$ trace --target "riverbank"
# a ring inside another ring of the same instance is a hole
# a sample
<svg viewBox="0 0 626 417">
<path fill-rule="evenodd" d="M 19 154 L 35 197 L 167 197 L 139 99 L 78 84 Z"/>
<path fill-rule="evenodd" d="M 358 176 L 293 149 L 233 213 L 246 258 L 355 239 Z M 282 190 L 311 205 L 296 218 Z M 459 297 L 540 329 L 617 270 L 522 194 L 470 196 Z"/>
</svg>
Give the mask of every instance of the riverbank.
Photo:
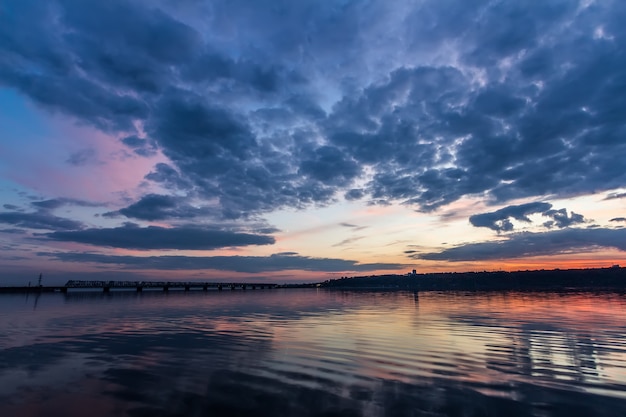
<svg viewBox="0 0 626 417">
<path fill-rule="evenodd" d="M 626 268 L 614 267 L 607 268 L 585 269 L 519 271 L 511 272 L 502 271 L 488 272 L 438 273 L 344 277 L 337 279 L 325 281 L 319 285 L 325 288 L 402 289 L 432 291 L 443 290 L 469 291 L 478 290 L 544 290 L 548 291 L 569 290 L 626 290 Z"/>
</svg>

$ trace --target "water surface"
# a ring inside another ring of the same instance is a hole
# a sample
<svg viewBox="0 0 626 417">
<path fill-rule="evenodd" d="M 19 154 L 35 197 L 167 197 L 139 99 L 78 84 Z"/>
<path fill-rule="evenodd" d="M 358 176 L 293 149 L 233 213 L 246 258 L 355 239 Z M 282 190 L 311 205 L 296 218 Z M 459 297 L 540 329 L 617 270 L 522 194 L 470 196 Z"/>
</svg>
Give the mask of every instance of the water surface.
<svg viewBox="0 0 626 417">
<path fill-rule="evenodd" d="M 209 292 L 82 293 L 29 295 L 0 295 L 0 416 L 304 416 L 626 416 L 626 295 L 607 293 L 497 293 L 387 292 L 304 290 L 213 291 Z"/>
</svg>

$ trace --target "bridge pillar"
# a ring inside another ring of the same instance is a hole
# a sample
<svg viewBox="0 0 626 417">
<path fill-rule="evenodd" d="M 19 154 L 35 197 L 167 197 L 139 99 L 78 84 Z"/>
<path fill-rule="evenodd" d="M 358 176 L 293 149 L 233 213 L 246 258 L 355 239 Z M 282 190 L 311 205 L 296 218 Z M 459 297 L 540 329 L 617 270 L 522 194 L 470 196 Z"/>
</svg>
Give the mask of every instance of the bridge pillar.
<svg viewBox="0 0 626 417">
<path fill-rule="evenodd" d="M 141 286 L 137 286 L 136 290 L 137 292 L 141 292 L 143 291 L 143 287 Z"/>
<path fill-rule="evenodd" d="M 255 285 L 252 285 L 251 287 L 254 291 L 256 289 Z"/>
<path fill-rule="evenodd" d="M 169 287 L 170 286 L 167 285 L 163 286 L 163 290 L 164 292 L 168 292 L 169 291 Z"/>
<path fill-rule="evenodd" d="M 235 290 L 235 285 L 233 284 L 231 284 L 230 287 L 231 290 Z"/>
<path fill-rule="evenodd" d="M 207 291 L 208 290 L 208 286 L 209 285 L 205 284 L 203 286 L 203 291 Z M 222 289 L 220 288 L 219 288 L 220 290 Z"/>
<path fill-rule="evenodd" d="M 222 289 L 222 284 L 218 284 L 217 289 L 220 291 L 222 291 L 223 287 Z"/>
<path fill-rule="evenodd" d="M 184 291 L 186 291 L 186 292 L 190 290 L 190 285 L 185 285 L 184 287 Z"/>
<path fill-rule="evenodd" d="M 61 292 L 66 294 L 68 292 L 68 288 L 66 287 L 61 287 L 60 290 Z"/>
<path fill-rule="evenodd" d="M 246 284 L 242 284 L 242 290 L 246 290 Z"/>
<path fill-rule="evenodd" d="M 103 286 L 103 293 L 108 293 L 110 292 L 110 288 L 109 286 L 105 286 L 104 288 Z"/>
</svg>

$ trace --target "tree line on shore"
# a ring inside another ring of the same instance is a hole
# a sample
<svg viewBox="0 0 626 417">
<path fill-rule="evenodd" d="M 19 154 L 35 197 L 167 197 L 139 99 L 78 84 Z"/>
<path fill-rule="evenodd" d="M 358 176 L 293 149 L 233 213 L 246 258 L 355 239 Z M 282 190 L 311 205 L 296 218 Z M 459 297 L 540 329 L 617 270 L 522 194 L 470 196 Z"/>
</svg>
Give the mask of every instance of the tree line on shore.
<svg viewBox="0 0 626 417">
<path fill-rule="evenodd" d="M 378 288 L 424 290 L 457 290 L 461 291 L 484 290 L 549 290 L 626 289 L 626 268 L 621 268 L 617 265 L 609 268 L 537 270 L 508 272 L 504 271 L 485 272 L 475 272 L 425 273 L 421 274 L 413 273 L 402 275 L 387 275 L 344 277 L 323 282 L 320 286 L 330 288 Z"/>
</svg>

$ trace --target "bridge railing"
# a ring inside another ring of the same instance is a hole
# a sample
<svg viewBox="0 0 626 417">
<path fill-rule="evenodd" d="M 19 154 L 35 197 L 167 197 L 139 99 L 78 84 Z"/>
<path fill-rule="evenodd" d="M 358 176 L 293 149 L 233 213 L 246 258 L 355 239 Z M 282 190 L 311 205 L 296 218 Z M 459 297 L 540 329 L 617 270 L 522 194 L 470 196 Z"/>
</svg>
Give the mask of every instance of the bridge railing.
<svg viewBox="0 0 626 417">
<path fill-rule="evenodd" d="M 170 287 L 174 288 L 195 287 L 247 287 L 245 286 L 252 287 L 256 286 L 271 287 L 276 286 L 275 284 L 251 283 L 227 283 L 205 282 L 192 282 L 174 281 L 170 282 L 156 281 L 115 281 L 69 280 L 64 286 L 68 288 L 131 288 L 157 288 Z"/>
</svg>

